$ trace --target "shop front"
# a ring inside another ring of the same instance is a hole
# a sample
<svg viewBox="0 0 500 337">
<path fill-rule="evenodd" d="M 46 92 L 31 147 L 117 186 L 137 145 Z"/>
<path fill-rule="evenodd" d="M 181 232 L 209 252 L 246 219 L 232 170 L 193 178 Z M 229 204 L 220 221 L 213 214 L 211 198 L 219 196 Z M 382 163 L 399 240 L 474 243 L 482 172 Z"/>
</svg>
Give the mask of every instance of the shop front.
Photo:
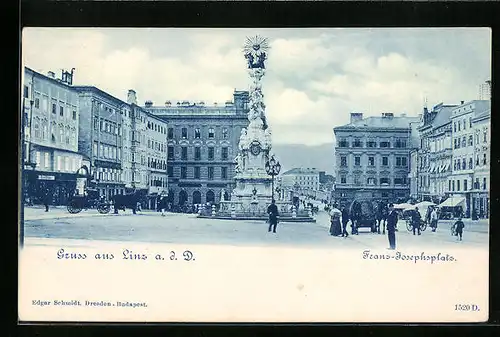
<svg viewBox="0 0 500 337">
<path fill-rule="evenodd" d="M 42 204 L 45 194 L 48 192 L 51 197 L 51 204 L 56 206 L 61 205 L 67 205 L 68 201 L 75 193 L 77 186 L 77 179 L 78 175 L 75 173 L 49 172 L 32 170 L 34 171 L 25 171 L 25 182 L 26 196 L 27 194 L 29 204 Z"/>
<path fill-rule="evenodd" d="M 489 194 L 485 191 L 473 191 L 471 194 L 471 203 L 472 213 L 473 217 L 476 217 L 480 219 L 489 218 Z"/>
</svg>

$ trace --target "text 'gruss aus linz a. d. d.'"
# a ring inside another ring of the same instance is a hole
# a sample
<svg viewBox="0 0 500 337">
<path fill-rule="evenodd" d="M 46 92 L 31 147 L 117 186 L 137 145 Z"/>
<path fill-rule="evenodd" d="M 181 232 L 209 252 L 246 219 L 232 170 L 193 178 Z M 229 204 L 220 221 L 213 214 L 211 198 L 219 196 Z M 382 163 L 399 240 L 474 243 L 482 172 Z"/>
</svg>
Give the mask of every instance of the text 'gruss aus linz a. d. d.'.
<svg viewBox="0 0 500 337">
<path fill-rule="evenodd" d="M 455 257 L 449 254 L 444 254 L 440 253 L 434 254 L 427 254 L 423 252 L 419 254 L 405 254 L 397 251 L 393 254 L 385 253 L 373 253 L 369 250 L 364 250 L 362 256 L 363 259 L 368 260 L 377 260 L 375 261 L 384 260 L 392 260 L 410 262 L 416 263 L 419 262 L 425 262 L 433 264 L 436 262 L 437 263 L 456 262 L 457 260 Z"/>
<path fill-rule="evenodd" d="M 133 251 L 128 249 L 124 249 L 118 253 L 105 252 L 89 254 L 81 251 L 69 251 L 61 247 L 56 254 L 58 260 L 84 260 L 88 259 L 101 260 L 116 260 L 114 259 L 142 261 L 148 260 L 165 261 L 196 261 L 194 254 L 190 250 L 178 251 L 171 251 L 164 253 L 157 253 L 149 254 Z"/>
<path fill-rule="evenodd" d="M 75 307 L 83 306 L 86 307 L 114 307 L 135 308 L 148 307 L 147 302 L 121 301 L 114 301 L 92 300 L 32 300 L 32 306 L 36 306 L 43 307 L 51 306 L 58 307 L 56 306 Z"/>
</svg>

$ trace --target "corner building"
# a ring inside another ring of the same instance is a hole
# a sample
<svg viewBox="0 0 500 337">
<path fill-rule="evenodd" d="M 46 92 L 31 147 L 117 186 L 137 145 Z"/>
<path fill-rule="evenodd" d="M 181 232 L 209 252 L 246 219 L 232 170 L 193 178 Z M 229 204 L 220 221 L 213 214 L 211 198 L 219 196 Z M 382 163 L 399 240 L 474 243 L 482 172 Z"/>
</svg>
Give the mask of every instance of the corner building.
<svg viewBox="0 0 500 337">
<path fill-rule="evenodd" d="M 336 169 L 336 185 L 333 197 L 342 204 L 347 205 L 355 199 L 360 198 L 365 198 L 390 202 L 399 202 L 406 201 L 409 197 L 409 156 L 412 141 L 411 124 L 419 121 L 418 117 L 395 116 L 391 113 L 383 113 L 381 117 L 373 117 L 363 118 L 363 113 L 351 113 L 351 120 L 349 124 L 333 128 L 336 141 L 335 151 Z"/>
<path fill-rule="evenodd" d="M 45 190 L 49 190 L 52 197 L 51 203 L 55 205 L 66 205 L 69 199 L 75 192 L 77 185 L 78 171 L 82 162 L 82 157 L 78 152 L 78 146 L 80 111 L 77 91 L 71 86 L 73 73 L 63 71 L 60 79 L 56 78 L 53 72 L 44 75 L 25 66 L 23 74 L 22 103 L 24 128 L 21 132 L 24 136 L 23 153 L 23 176 L 25 184 L 24 196 L 36 203 L 41 203 Z"/>
<path fill-rule="evenodd" d="M 205 203 L 219 203 L 222 194 L 229 201 L 231 191 L 235 188 L 234 175 L 235 164 L 234 160 L 238 151 L 238 145 L 241 129 L 248 127 L 248 91 L 235 91 L 233 95 L 234 101 L 228 101 L 223 105 L 215 104 L 209 107 L 203 102 L 178 102 L 174 104 L 167 100 L 164 106 L 154 106 L 150 100 L 146 102 L 144 109 L 160 120 L 168 122 L 167 135 L 167 165 L 169 200 L 174 206 L 182 206 Z"/>
</svg>

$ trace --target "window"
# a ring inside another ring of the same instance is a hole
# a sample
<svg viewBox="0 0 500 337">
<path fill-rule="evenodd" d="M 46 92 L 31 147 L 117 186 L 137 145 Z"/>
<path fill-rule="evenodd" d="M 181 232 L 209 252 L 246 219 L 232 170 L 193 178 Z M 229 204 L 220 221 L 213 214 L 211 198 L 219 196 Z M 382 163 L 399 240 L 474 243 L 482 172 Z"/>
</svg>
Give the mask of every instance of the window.
<svg viewBox="0 0 500 337">
<path fill-rule="evenodd" d="M 49 153 L 44 153 L 44 164 L 45 168 L 49 168 Z"/>
<path fill-rule="evenodd" d="M 487 138 L 488 129 L 484 129 L 483 132 L 483 142 L 486 143 L 487 141 L 488 136 Z"/>
<path fill-rule="evenodd" d="M 452 191 L 455 191 L 455 180 L 450 181 L 452 182 Z"/>
<path fill-rule="evenodd" d="M 187 147 L 182 147 L 181 150 L 181 159 L 183 160 L 187 160 Z"/>
<path fill-rule="evenodd" d="M 457 132 L 457 124 L 458 123 L 454 122 L 454 127 L 453 125 L 454 132 Z"/>
<path fill-rule="evenodd" d="M 55 114 L 56 114 L 56 104 L 54 103 L 52 103 L 52 113 Z"/>
<path fill-rule="evenodd" d="M 463 136 L 462 141 L 462 147 L 466 147 L 467 146 L 466 142 L 466 138 L 467 137 Z"/>
<path fill-rule="evenodd" d="M 469 159 L 468 169 L 473 169 L 473 160 L 471 156 Z"/>
<path fill-rule="evenodd" d="M 394 185 L 404 185 L 405 183 L 405 178 L 394 178 Z"/>
<path fill-rule="evenodd" d="M 168 177 L 173 177 L 173 166 L 168 166 L 167 169 L 167 173 Z"/>
<path fill-rule="evenodd" d="M 57 166 L 57 170 L 60 171 L 61 169 L 61 157 L 59 156 L 56 157 Z"/>
<path fill-rule="evenodd" d="M 473 146 L 473 136 L 471 135 L 470 134 L 468 142 L 468 146 Z"/>
<path fill-rule="evenodd" d="M 345 175 L 341 175 L 340 180 L 341 184 L 346 184 L 347 183 L 346 180 L 346 176 Z"/>
<path fill-rule="evenodd" d="M 208 178 L 209 180 L 213 180 L 214 178 L 214 168 L 212 167 L 208 167 Z"/>
<path fill-rule="evenodd" d="M 402 157 L 401 159 L 402 161 L 402 166 L 406 167 L 407 165 L 407 158 L 406 157 Z"/>
<path fill-rule="evenodd" d="M 181 132 L 182 139 L 187 139 L 187 128 L 183 128 L 182 127 Z"/>
<path fill-rule="evenodd" d="M 376 146 L 376 142 L 374 141 L 368 141 L 367 143 L 367 147 L 371 148 L 375 148 Z"/>
<path fill-rule="evenodd" d="M 39 98 L 35 98 L 34 104 L 35 106 L 35 108 L 39 108 L 40 106 L 39 102 L 40 104 Z"/>
<path fill-rule="evenodd" d="M 469 116 L 469 128 L 472 128 L 472 120 Z"/>
<path fill-rule="evenodd" d="M 487 155 L 485 152 L 483 155 L 483 165 L 486 165 L 487 163 Z"/>
<path fill-rule="evenodd" d="M 451 180 L 447 181 L 449 182 L 448 191 L 449 191 L 453 190 L 451 188 Z"/>
<path fill-rule="evenodd" d="M 196 179 L 200 179 L 200 167 L 194 167 L 194 178 Z"/>
<path fill-rule="evenodd" d="M 340 166 L 342 167 L 346 167 L 347 165 L 347 157 L 345 156 L 341 156 L 341 161 Z"/>
<path fill-rule="evenodd" d="M 361 139 L 355 139 L 354 144 L 353 142 L 353 147 L 354 147 L 358 148 L 363 146 L 361 141 L 359 140 Z"/>
<path fill-rule="evenodd" d="M 34 126 L 34 134 L 35 138 L 40 138 L 40 126 L 38 121 L 35 121 Z"/>
<path fill-rule="evenodd" d="M 384 178 L 380 178 L 380 184 L 383 185 L 389 185 L 389 178 L 385 177 Z"/>
<path fill-rule="evenodd" d="M 388 159 L 389 158 L 385 156 L 383 157 L 382 158 L 382 165 L 384 166 L 388 166 L 389 164 Z"/>
<path fill-rule="evenodd" d="M 477 155 L 476 158 L 476 166 L 479 166 L 480 164 L 479 155 Z"/>
<path fill-rule="evenodd" d="M 342 148 L 346 148 L 349 147 L 349 142 L 348 144 L 347 140 L 343 139 L 342 138 L 339 142 L 338 146 Z"/>
<path fill-rule="evenodd" d="M 371 177 L 369 178 L 367 178 L 367 185 L 375 185 L 375 178 Z"/>
<path fill-rule="evenodd" d="M 215 133 L 213 128 L 209 128 L 208 134 L 208 138 L 214 138 L 215 134 Z"/>
<path fill-rule="evenodd" d="M 181 179 L 186 179 L 187 177 L 187 167 L 181 167 Z"/>
<path fill-rule="evenodd" d="M 487 186 L 487 182 L 486 178 L 483 178 L 483 187 L 482 185 L 484 191 L 485 189 L 486 191 Z"/>
<path fill-rule="evenodd" d="M 227 160 L 228 158 L 228 149 L 227 147 L 223 147 L 222 150 L 222 160 Z"/>
<path fill-rule="evenodd" d="M 167 151 L 167 159 L 169 159 L 173 160 L 174 158 L 174 147 L 172 146 L 168 146 Z"/>
<path fill-rule="evenodd" d="M 60 106 L 60 116 L 63 117 L 64 115 L 64 107 Z"/>
<path fill-rule="evenodd" d="M 359 175 L 355 175 L 353 181 L 354 181 L 354 185 L 359 185 L 357 186 L 361 185 L 360 178 L 360 176 Z"/>
<path fill-rule="evenodd" d="M 457 191 L 460 191 L 460 180 L 456 180 L 456 183 Z"/>
<path fill-rule="evenodd" d="M 464 191 L 467 191 L 468 190 L 467 186 L 468 188 L 467 183 L 467 179 L 464 179 L 463 181 L 463 185 Z"/>
<path fill-rule="evenodd" d="M 459 122 L 457 123 L 458 131 L 461 131 L 461 123 Z"/>
<path fill-rule="evenodd" d="M 208 160 L 214 160 L 214 147 L 208 147 Z"/>
<path fill-rule="evenodd" d="M 195 139 L 200 139 L 201 137 L 201 133 L 199 128 L 196 128 L 195 131 Z"/>
<path fill-rule="evenodd" d="M 23 89 L 23 96 L 24 98 L 28 98 L 29 90 L 27 85 L 25 85 Z"/>
<path fill-rule="evenodd" d="M 201 160 L 201 148 L 199 147 L 195 147 L 195 160 Z"/>
<path fill-rule="evenodd" d="M 395 143 L 395 147 L 398 148 L 406 148 L 406 140 L 402 139 L 397 139 Z"/>
<path fill-rule="evenodd" d="M 383 148 L 389 148 L 390 146 L 390 142 L 386 141 L 382 141 L 381 143 L 380 141 L 380 147 Z"/>
<path fill-rule="evenodd" d="M 368 159 L 368 165 L 370 166 L 374 166 L 375 164 L 374 162 L 375 160 L 373 156 L 369 156 Z"/>
<path fill-rule="evenodd" d="M 96 156 L 97 156 L 98 150 L 98 144 L 99 143 L 95 142 L 93 144 L 93 155 Z"/>
<path fill-rule="evenodd" d="M 227 167 L 221 167 L 221 179 L 225 180 L 226 178 L 227 180 Z"/>
<path fill-rule="evenodd" d="M 41 156 L 40 152 L 38 151 L 36 151 L 35 162 L 38 165 L 36 166 L 40 166 Z"/>
<path fill-rule="evenodd" d="M 360 166 L 360 158 L 361 157 L 357 156 L 353 159 L 355 159 L 355 166 Z"/>
<path fill-rule="evenodd" d="M 463 123 L 463 129 L 466 130 L 466 121 L 464 118 Z"/>
<path fill-rule="evenodd" d="M 174 137 L 174 132 L 173 128 L 169 127 L 171 128 L 168 128 L 168 136 L 167 134 L 168 139 L 173 139 Z"/>
<path fill-rule="evenodd" d="M 227 139 L 228 137 L 228 130 L 227 128 L 223 128 L 222 131 L 222 137 L 223 139 Z"/>
<path fill-rule="evenodd" d="M 401 157 L 396 157 L 396 166 L 401 166 Z"/>
</svg>

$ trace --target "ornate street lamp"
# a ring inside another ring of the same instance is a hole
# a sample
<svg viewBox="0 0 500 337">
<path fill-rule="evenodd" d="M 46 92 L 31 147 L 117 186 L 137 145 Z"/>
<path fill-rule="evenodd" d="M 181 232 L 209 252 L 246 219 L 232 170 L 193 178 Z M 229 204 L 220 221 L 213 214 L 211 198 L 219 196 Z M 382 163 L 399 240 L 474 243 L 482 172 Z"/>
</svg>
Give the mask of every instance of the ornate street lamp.
<svg viewBox="0 0 500 337">
<path fill-rule="evenodd" d="M 265 167 L 267 174 L 271 176 L 272 178 L 272 200 L 274 200 L 274 177 L 278 175 L 280 171 L 281 167 L 280 163 L 275 158 L 273 154 L 270 159 L 266 162 Z"/>
</svg>

